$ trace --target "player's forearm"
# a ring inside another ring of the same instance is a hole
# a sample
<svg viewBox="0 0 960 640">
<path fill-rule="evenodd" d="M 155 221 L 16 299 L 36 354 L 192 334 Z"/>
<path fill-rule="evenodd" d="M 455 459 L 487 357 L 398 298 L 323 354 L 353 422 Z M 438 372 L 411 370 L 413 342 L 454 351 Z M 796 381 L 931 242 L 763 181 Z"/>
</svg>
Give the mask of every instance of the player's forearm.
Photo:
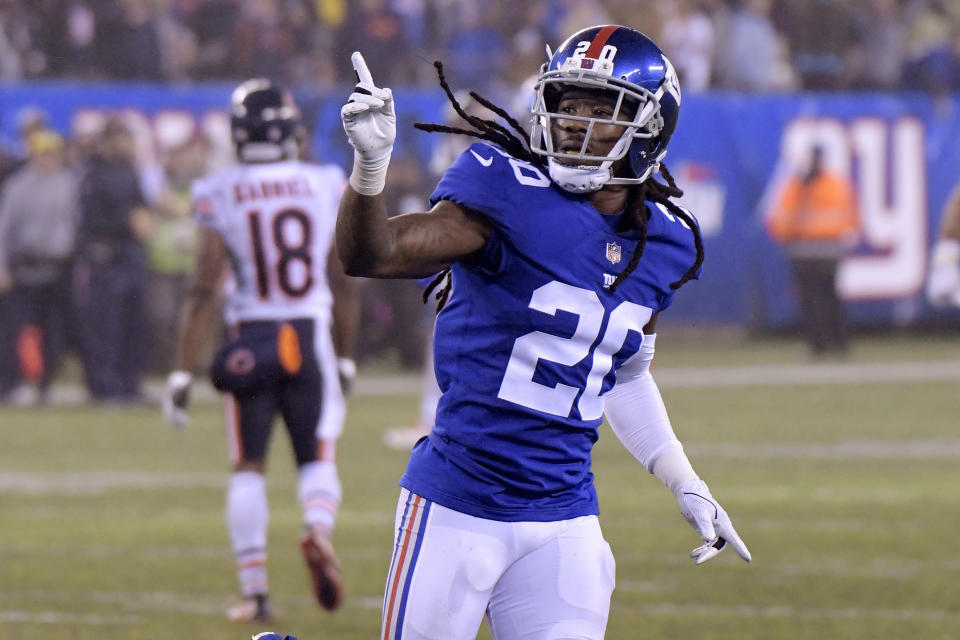
<svg viewBox="0 0 960 640">
<path fill-rule="evenodd" d="M 337 254 L 346 274 L 353 276 L 377 276 L 377 267 L 388 259 L 390 252 L 390 233 L 388 228 L 387 211 L 382 195 L 367 196 L 359 194 L 353 187 L 347 187 L 341 199 L 336 226 L 336 240 Z"/>
<path fill-rule="evenodd" d="M 341 201 L 337 224 L 337 253 L 347 275 L 383 278 L 422 278 L 438 273 L 458 259 L 481 248 L 485 242 L 488 231 L 479 222 L 470 219 L 461 212 L 442 207 L 427 213 L 411 213 L 388 218 L 384 203 L 379 196 L 362 196 L 348 187 Z"/>
<path fill-rule="evenodd" d="M 355 292 L 356 286 L 352 283 L 345 283 L 338 286 L 334 292 L 333 321 L 331 333 L 335 352 L 338 357 L 353 359 L 355 349 L 357 328 L 359 324 L 359 299 Z"/>
<path fill-rule="evenodd" d="M 697 478 L 674 432 L 659 390 L 650 372 L 650 365 L 654 356 L 656 339 L 655 329 L 656 321 L 655 315 L 644 329 L 645 337 L 640 349 L 634 357 L 618 371 L 618 383 L 605 396 L 605 415 L 615 434 L 621 442 L 644 466 L 672 490 L 681 482 Z"/>
<path fill-rule="evenodd" d="M 175 369 L 179 371 L 193 372 L 196 368 L 198 355 L 201 351 L 212 326 L 217 316 L 218 306 L 211 292 L 197 291 L 190 291 L 185 302 L 181 317 Z"/>
</svg>

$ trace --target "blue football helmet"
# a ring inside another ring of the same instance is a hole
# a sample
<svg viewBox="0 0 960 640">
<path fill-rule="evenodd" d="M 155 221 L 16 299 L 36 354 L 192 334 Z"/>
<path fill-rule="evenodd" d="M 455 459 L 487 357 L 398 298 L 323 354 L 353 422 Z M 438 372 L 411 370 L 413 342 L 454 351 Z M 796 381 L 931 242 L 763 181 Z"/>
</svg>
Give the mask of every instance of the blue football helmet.
<svg viewBox="0 0 960 640">
<path fill-rule="evenodd" d="M 536 85 L 530 145 L 532 151 L 547 158 L 551 178 L 565 190 L 577 193 L 595 192 L 607 184 L 639 184 L 657 171 L 677 122 L 681 97 L 678 79 L 674 67 L 659 47 L 647 36 L 629 27 L 607 25 L 590 27 L 575 33 L 565 41 L 542 68 Z M 557 113 L 557 106 L 564 92 L 572 88 L 603 92 L 617 102 L 611 118 L 596 118 Z M 586 132 L 579 152 L 563 151 L 554 148 L 551 126 L 556 118 L 586 122 Z M 594 126 L 606 124 L 624 126 L 623 134 L 606 155 L 591 155 L 586 152 Z M 624 158 L 628 161 L 618 175 L 614 175 L 613 163 Z M 620 113 L 633 114 L 630 120 L 619 120 Z"/>
</svg>

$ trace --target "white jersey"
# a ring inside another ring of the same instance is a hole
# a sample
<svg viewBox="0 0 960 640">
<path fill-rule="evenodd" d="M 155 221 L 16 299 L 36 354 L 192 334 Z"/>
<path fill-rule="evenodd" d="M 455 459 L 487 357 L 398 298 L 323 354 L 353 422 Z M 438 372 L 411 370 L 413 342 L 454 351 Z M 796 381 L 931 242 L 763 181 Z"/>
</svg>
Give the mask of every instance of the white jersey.
<svg viewBox="0 0 960 640">
<path fill-rule="evenodd" d="M 329 324 L 331 316 L 332 297 L 326 274 L 327 259 L 332 246 L 338 206 L 346 182 L 344 172 L 335 165 L 316 165 L 294 160 L 259 164 L 241 164 L 216 172 L 197 181 L 192 185 L 193 213 L 198 224 L 219 234 L 228 246 L 234 279 L 233 285 L 229 289 L 224 315 L 227 322 L 296 318 L 319 318 Z"/>
</svg>

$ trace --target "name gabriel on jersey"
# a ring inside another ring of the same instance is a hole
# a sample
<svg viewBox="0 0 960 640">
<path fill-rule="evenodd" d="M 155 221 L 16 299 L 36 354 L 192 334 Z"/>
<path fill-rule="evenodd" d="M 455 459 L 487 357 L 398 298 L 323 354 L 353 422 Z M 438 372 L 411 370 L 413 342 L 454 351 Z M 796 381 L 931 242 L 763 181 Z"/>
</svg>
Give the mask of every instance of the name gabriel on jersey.
<svg viewBox="0 0 960 640">
<path fill-rule="evenodd" d="M 238 204 L 255 200 L 269 198 L 290 198 L 313 197 L 314 193 L 309 182 L 304 177 L 296 176 L 290 179 L 280 180 L 263 180 L 252 182 L 244 182 L 236 183 L 233 187 L 234 203 Z"/>
</svg>

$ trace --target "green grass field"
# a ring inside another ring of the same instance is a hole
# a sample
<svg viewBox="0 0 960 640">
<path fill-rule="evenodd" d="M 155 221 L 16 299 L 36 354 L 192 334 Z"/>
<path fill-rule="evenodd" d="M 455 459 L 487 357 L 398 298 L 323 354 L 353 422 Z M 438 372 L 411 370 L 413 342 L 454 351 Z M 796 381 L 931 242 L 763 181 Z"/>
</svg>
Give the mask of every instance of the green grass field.
<svg viewBox="0 0 960 640">
<path fill-rule="evenodd" d="M 697 469 L 729 512 L 755 559 L 749 566 L 729 552 L 698 568 L 686 556 L 698 539 L 679 514 L 671 494 L 633 460 L 604 426 L 594 459 L 605 534 L 618 560 L 608 639 L 786 640 L 960 638 L 960 559 L 955 539 L 960 523 L 960 339 L 863 338 L 848 363 L 808 364 L 799 343 L 771 339 L 749 342 L 718 339 L 671 344 L 668 331 L 662 331 L 655 368 L 673 423 Z M 222 615 L 235 594 L 235 579 L 223 522 L 223 502 L 228 470 L 219 406 L 209 401 L 193 408 L 193 425 L 185 433 L 168 430 L 158 410 L 69 407 L 0 410 L 0 626 L 4 640 L 168 639 L 244 639 L 263 628 L 230 625 Z M 414 395 L 374 395 L 370 384 L 353 400 L 339 454 L 345 495 L 335 540 L 345 572 L 346 606 L 331 616 L 313 605 L 298 548 L 299 518 L 289 444 L 275 436 L 268 479 L 271 510 L 269 567 L 277 630 L 307 640 L 376 638 L 399 477 L 407 456 L 381 445 L 382 431 L 415 415 Z M 789 376 L 812 372 L 833 382 L 789 384 Z M 889 379 L 858 381 L 865 372 L 891 372 Z M 788 380 L 771 377 L 780 369 Z"/>
</svg>

